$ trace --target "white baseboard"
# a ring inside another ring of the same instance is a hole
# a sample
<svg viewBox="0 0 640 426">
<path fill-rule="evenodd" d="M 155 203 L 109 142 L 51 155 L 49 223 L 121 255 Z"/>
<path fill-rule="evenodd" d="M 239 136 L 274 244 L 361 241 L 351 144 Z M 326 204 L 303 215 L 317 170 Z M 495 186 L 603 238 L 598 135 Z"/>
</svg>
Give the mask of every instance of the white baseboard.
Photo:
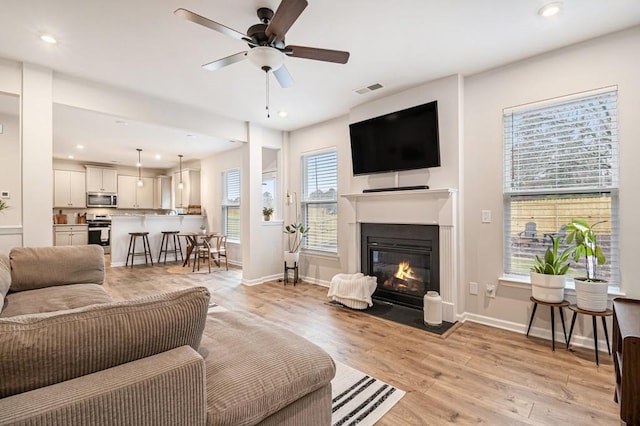
<svg viewBox="0 0 640 426">
<path fill-rule="evenodd" d="M 273 274 L 273 275 L 262 277 L 256 279 L 250 280 L 242 279 L 242 284 L 248 286 L 253 286 L 262 284 L 266 282 L 273 281 L 277 280 L 282 278 L 282 274 Z"/>
<path fill-rule="evenodd" d="M 313 284 L 319 285 L 323 287 L 329 288 L 330 286 L 330 281 L 320 280 L 316 278 L 307 276 L 301 276 L 300 279 L 306 282 Z"/>
<path fill-rule="evenodd" d="M 528 324 L 521 324 L 484 316 L 466 312 L 458 316 L 459 321 L 464 322 L 469 321 L 522 334 L 526 334 Z M 577 326 L 569 344 L 573 346 L 588 348 L 593 349 L 594 342 L 592 336 L 584 336 L 576 334 Z M 529 335 L 531 336 L 551 341 L 551 330 L 548 328 L 540 328 L 535 326 L 535 319 Z M 565 340 L 561 324 L 556 317 L 555 342 L 564 348 Z M 607 352 L 607 345 L 602 331 L 601 324 L 598 324 L 598 348 L 600 352 Z M 570 321 L 565 322 L 567 337 L 570 329 Z"/>
</svg>

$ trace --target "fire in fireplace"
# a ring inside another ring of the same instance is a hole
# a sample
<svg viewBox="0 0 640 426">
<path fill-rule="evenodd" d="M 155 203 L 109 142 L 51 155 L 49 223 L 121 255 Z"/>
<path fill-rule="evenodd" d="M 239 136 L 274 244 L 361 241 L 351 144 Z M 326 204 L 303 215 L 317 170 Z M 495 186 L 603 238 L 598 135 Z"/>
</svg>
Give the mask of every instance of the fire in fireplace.
<svg viewBox="0 0 640 426">
<path fill-rule="evenodd" d="M 378 288 L 372 297 L 420 309 L 423 307 L 423 298 L 427 291 L 439 291 L 438 227 L 434 225 L 424 225 L 378 224 L 362 223 L 361 228 L 361 264 L 363 272 L 377 278 Z"/>
</svg>

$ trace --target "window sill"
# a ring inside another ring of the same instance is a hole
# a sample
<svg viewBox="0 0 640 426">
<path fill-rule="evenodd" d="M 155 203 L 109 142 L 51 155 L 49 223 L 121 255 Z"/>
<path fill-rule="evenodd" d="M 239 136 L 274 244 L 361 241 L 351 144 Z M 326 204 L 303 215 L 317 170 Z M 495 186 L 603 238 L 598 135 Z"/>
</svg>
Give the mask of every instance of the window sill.
<svg viewBox="0 0 640 426">
<path fill-rule="evenodd" d="M 284 222 L 283 220 L 276 220 L 264 221 L 263 219 L 262 224 L 262 226 L 281 226 L 285 223 Z"/>
<path fill-rule="evenodd" d="M 325 252 L 309 250 L 304 250 L 304 249 L 299 252 L 304 256 L 307 256 L 312 257 L 329 259 L 334 260 L 338 260 L 339 258 L 338 254 L 336 253 Z"/>
<path fill-rule="evenodd" d="M 525 276 L 507 275 L 502 275 L 498 280 L 500 285 L 508 287 L 526 289 L 530 289 L 531 287 L 530 278 Z M 612 297 L 620 297 L 625 296 L 625 293 L 621 291 L 619 287 L 617 286 L 610 285 L 608 291 L 608 295 Z M 575 287 L 573 279 L 569 278 L 565 281 L 565 293 L 571 295 L 575 295 Z"/>
</svg>

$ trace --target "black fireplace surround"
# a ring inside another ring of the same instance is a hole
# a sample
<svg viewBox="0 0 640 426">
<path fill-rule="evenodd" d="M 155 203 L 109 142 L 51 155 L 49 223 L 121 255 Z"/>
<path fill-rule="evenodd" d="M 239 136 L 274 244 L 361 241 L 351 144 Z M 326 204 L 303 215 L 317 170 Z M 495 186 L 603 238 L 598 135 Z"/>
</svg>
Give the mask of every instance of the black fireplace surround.
<svg viewBox="0 0 640 426">
<path fill-rule="evenodd" d="M 361 223 L 361 267 L 364 274 L 377 277 L 377 288 L 372 298 L 419 309 L 423 309 L 423 298 L 427 291 L 440 291 L 439 280 L 439 227 L 435 225 L 395 224 Z"/>
</svg>

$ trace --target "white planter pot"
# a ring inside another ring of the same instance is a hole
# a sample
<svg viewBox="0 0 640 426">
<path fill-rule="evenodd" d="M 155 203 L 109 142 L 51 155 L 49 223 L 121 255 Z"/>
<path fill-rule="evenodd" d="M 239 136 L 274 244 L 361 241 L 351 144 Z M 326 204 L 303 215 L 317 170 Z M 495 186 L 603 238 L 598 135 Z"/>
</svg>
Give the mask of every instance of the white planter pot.
<svg viewBox="0 0 640 426">
<path fill-rule="evenodd" d="M 442 299 L 438 292 L 432 291 L 428 291 L 425 295 L 423 299 L 424 305 L 423 304 L 424 314 L 424 323 L 433 326 L 438 326 L 442 324 Z"/>
<path fill-rule="evenodd" d="M 557 303 L 564 301 L 565 275 L 556 275 L 540 274 L 535 272 L 531 272 L 530 279 L 532 286 L 532 295 L 535 299 L 546 302 Z"/>
<path fill-rule="evenodd" d="M 298 263 L 299 261 L 299 252 L 294 252 L 284 251 L 284 260 L 287 266 L 290 267 L 294 267 L 294 263 Z"/>
<path fill-rule="evenodd" d="M 578 308 L 589 311 L 600 312 L 606 311 L 607 307 L 608 286 L 608 282 L 604 281 L 596 282 L 589 282 L 579 279 L 574 279 L 576 295 L 577 305 Z"/>
</svg>

